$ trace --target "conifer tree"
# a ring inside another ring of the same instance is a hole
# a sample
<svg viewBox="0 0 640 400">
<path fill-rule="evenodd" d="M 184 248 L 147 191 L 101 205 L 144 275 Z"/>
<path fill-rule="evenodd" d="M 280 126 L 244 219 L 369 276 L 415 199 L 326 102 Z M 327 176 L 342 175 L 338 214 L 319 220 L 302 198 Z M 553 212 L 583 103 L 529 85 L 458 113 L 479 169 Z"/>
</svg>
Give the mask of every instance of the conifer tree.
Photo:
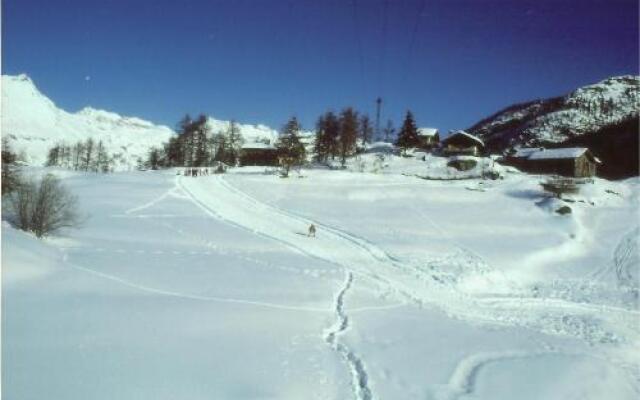
<svg viewBox="0 0 640 400">
<path fill-rule="evenodd" d="M 226 154 L 227 142 L 227 138 L 225 132 L 219 132 L 212 136 L 211 143 L 211 147 L 214 155 L 212 160 L 216 161 L 226 163 L 228 158 Z"/>
<path fill-rule="evenodd" d="M 91 170 L 94 155 L 95 143 L 93 139 L 89 137 L 84 145 L 84 153 L 81 158 L 82 158 L 82 164 L 81 169 L 85 171 Z"/>
<path fill-rule="evenodd" d="M 234 120 L 231 120 L 227 133 L 226 142 L 226 147 L 225 151 L 227 155 L 228 162 L 227 163 L 231 165 L 235 165 L 239 162 L 240 154 L 244 141 L 240 131 L 240 128 Z"/>
<path fill-rule="evenodd" d="M 340 134 L 338 142 L 338 148 L 342 166 L 344 167 L 346 163 L 346 158 L 354 153 L 356 149 L 356 145 L 359 127 L 358 113 L 353 108 L 349 107 L 342 111 L 340 118 Z"/>
<path fill-rule="evenodd" d="M 400 148 L 405 155 L 408 148 L 413 148 L 418 146 L 420 142 L 419 140 L 417 127 L 413 116 L 411 112 L 408 110 L 406 116 L 396 142 L 396 146 Z"/>
<path fill-rule="evenodd" d="M 164 151 L 167 167 L 184 166 L 184 154 L 182 140 L 181 136 L 172 136 L 169 140 L 164 146 Z"/>
<path fill-rule="evenodd" d="M 276 144 L 276 148 L 278 152 L 278 157 L 283 168 L 282 175 L 284 177 L 288 177 L 290 170 L 292 166 L 301 165 L 305 159 L 305 148 L 300 139 L 301 126 L 295 117 L 292 117 L 284 126 Z"/>
<path fill-rule="evenodd" d="M 362 141 L 362 148 L 366 147 L 366 144 L 370 143 L 372 138 L 373 132 L 373 128 L 371 124 L 369 116 L 365 114 L 361 117 L 360 122 L 360 137 Z"/>
<path fill-rule="evenodd" d="M 160 150 L 156 148 L 152 148 L 149 152 L 147 166 L 149 168 L 152 170 L 156 170 L 160 167 L 161 161 L 161 157 Z"/>
<path fill-rule="evenodd" d="M 332 159 L 339 154 L 340 122 L 337 116 L 332 111 L 328 111 L 319 118 L 316 127 L 316 139 L 314 149 L 314 153 L 317 160 L 325 163 L 330 155 Z"/>
<path fill-rule="evenodd" d="M 45 164 L 47 166 L 60 166 L 61 162 L 61 157 L 62 148 L 63 146 L 59 143 L 57 143 L 48 151 L 47 160 Z"/>
<path fill-rule="evenodd" d="M 193 165 L 197 167 L 205 166 L 209 165 L 210 158 L 209 143 L 208 139 L 209 133 L 209 128 L 207 122 L 207 117 L 202 113 L 193 123 L 193 128 L 191 133 L 194 137 L 193 141 L 194 145 L 193 154 L 194 152 L 194 160 Z"/>
<path fill-rule="evenodd" d="M 95 161 L 93 169 L 96 172 L 101 172 L 105 173 L 110 171 L 111 161 L 109 156 L 102 141 L 99 141 L 96 147 L 96 154 Z"/>
<path fill-rule="evenodd" d="M 11 148 L 9 142 L 6 138 L 2 138 L 1 163 L 1 193 L 4 194 L 12 192 L 16 188 L 20 181 L 16 165 L 17 157 Z"/>
<path fill-rule="evenodd" d="M 84 149 L 84 144 L 80 141 L 73 146 L 72 151 L 72 166 L 74 170 L 78 170 L 81 169 L 82 165 L 82 161 L 85 150 Z"/>
<path fill-rule="evenodd" d="M 324 162 L 327 160 L 329 152 L 326 142 L 326 126 L 325 115 L 321 115 L 318 119 L 316 123 L 315 141 L 314 144 L 313 152 L 315 160 L 319 162 Z"/>
</svg>

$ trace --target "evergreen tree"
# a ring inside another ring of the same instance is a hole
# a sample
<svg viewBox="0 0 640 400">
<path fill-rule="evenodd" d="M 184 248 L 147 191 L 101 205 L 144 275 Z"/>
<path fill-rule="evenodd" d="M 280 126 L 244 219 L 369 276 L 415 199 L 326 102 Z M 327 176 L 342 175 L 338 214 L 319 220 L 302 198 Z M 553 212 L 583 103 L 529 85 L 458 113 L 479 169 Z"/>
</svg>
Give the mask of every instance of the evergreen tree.
<svg viewBox="0 0 640 400">
<path fill-rule="evenodd" d="M 228 160 L 226 164 L 235 165 L 239 162 L 240 155 L 244 141 L 240 131 L 240 128 L 234 120 L 231 120 L 227 133 L 226 142 L 226 147 L 225 152 Z"/>
<path fill-rule="evenodd" d="M 62 147 L 64 147 L 60 144 L 55 144 L 49 151 L 47 156 L 47 160 L 45 164 L 47 166 L 60 166 L 61 164 L 61 157 Z"/>
<path fill-rule="evenodd" d="M 316 125 L 315 140 L 314 145 L 313 152 L 315 160 L 319 162 L 326 162 L 328 155 L 328 150 L 325 141 L 326 134 L 326 130 L 325 116 L 323 115 L 318 118 Z"/>
<path fill-rule="evenodd" d="M 341 112 L 340 119 L 340 134 L 338 142 L 338 148 L 342 166 L 344 167 L 346 163 L 346 158 L 354 153 L 356 149 L 356 145 L 359 129 L 358 113 L 350 107 L 348 107 Z"/>
<path fill-rule="evenodd" d="M 397 138 L 396 145 L 406 154 L 407 149 L 416 147 L 420 144 L 417 127 L 413 116 L 411 112 L 408 110 L 401 129 L 399 133 Z"/>
<path fill-rule="evenodd" d="M 360 122 L 360 137 L 362 141 L 362 148 L 366 147 L 366 144 L 370 143 L 373 135 L 373 128 L 371 125 L 370 118 L 366 114 L 361 117 Z"/>
<path fill-rule="evenodd" d="M 82 164 L 81 169 L 85 171 L 91 170 L 94 155 L 95 143 L 93 139 L 89 137 L 84 145 L 84 153 L 82 156 Z"/>
<path fill-rule="evenodd" d="M 17 159 L 16 155 L 12 150 L 8 141 L 6 138 L 2 138 L 1 163 L 1 191 L 2 195 L 14 191 L 18 185 L 20 181 L 16 163 Z"/>
<path fill-rule="evenodd" d="M 304 146 L 300 140 L 300 135 L 301 127 L 296 117 L 292 117 L 285 125 L 277 141 L 276 146 L 281 164 L 283 168 L 282 177 L 288 177 L 291 166 L 301 165 L 305 159 L 305 150 Z"/>
<path fill-rule="evenodd" d="M 321 162 L 326 162 L 330 155 L 333 159 L 338 153 L 338 143 L 340 135 L 340 122 L 337 116 L 332 111 L 328 111 L 318 119 L 316 126 L 316 139 L 314 149 L 315 158 Z"/>
<path fill-rule="evenodd" d="M 213 160 L 219 162 L 227 163 L 228 157 L 226 153 L 227 145 L 227 137 L 224 132 L 220 132 L 212 136 L 210 147 L 212 148 L 214 156 L 213 155 Z"/>
<path fill-rule="evenodd" d="M 193 123 L 191 134 L 195 138 L 193 139 L 194 147 L 193 151 L 194 155 L 193 166 L 199 167 L 204 166 L 208 166 L 210 161 L 209 140 L 208 141 L 209 129 L 207 121 L 207 117 L 202 113 Z"/>
<path fill-rule="evenodd" d="M 149 152 L 147 165 L 149 169 L 155 170 L 159 169 L 159 168 L 161 164 L 161 152 L 160 150 L 156 148 L 152 148 Z"/>
<path fill-rule="evenodd" d="M 60 161 L 60 166 L 67 168 L 71 168 L 72 162 L 72 150 L 71 146 L 64 143 L 62 143 L 60 151 L 59 159 Z"/>
<path fill-rule="evenodd" d="M 181 136 L 172 136 L 169 140 L 164 146 L 164 153 L 166 162 L 166 166 L 171 167 L 180 166 L 184 166 L 184 152 L 183 147 L 182 140 Z"/>
<path fill-rule="evenodd" d="M 74 170 L 78 170 L 80 169 L 82 165 L 82 161 L 85 150 L 84 149 L 84 144 L 80 141 L 73 146 L 72 151 L 72 165 Z"/>
<path fill-rule="evenodd" d="M 327 137 L 326 139 L 328 146 L 332 159 L 339 155 L 339 144 L 340 132 L 341 128 L 340 121 L 337 115 L 332 112 L 328 112 L 326 119 L 326 131 Z"/>
<path fill-rule="evenodd" d="M 109 172 L 111 166 L 111 162 L 110 158 L 102 141 L 99 141 L 96 147 L 96 155 L 94 164 L 93 169 L 96 172 L 102 172 L 104 173 Z"/>
</svg>

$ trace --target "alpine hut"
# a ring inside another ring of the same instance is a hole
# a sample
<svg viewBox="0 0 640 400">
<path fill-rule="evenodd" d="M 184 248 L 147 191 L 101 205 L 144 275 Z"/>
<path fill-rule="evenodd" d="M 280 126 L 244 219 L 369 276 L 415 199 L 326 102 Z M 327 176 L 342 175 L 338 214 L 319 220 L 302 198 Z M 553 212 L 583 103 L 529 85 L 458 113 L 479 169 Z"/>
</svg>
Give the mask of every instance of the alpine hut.
<svg viewBox="0 0 640 400">
<path fill-rule="evenodd" d="M 266 143 L 248 143 L 242 146 L 240 154 L 240 166 L 278 166 L 278 152 L 274 145 Z"/>
<path fill-rule="evenodd" d="M 600 160 L 592 154 L 588 148 L 576 147 L 570 148 L 557 148 L 553 149 L 535 148 L 520 148 L 505 157 L 505 163 L 514 166 L 519 169 L 526 172 L 544 174 L 553 174 L 571 177 L 588 177 L 595 176 L 597 171 L 597 165 L 601 164 Z"/>
<path fill-rule="evenodd" d="M 439 131 L 435 128 L 431 128 L 426 127 L 418 129 L 419 148 L 425 150 L 430 150 L 437 146 L 440 140 L 439 137 Z"/>
<path fill-rule="evenodd" d="M 477 137 L 461 130 L 452 133 L 444 139 L 442 141 L 442 153 L 445 155 L 465 155 L 476 156 L 482 154 L 485 146 L 483 141 Z"/>
</svg>

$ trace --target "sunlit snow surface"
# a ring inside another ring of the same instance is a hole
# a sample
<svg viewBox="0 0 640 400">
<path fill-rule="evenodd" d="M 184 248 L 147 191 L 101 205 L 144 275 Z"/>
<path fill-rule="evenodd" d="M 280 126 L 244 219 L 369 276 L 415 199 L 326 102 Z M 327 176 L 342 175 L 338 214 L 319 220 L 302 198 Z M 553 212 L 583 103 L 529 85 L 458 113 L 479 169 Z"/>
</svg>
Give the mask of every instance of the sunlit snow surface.
<svg viewBox="0 0 640 400">
<path fill-rule="evenodd" d="M 432 181 L 399 174 L 422 168 L 416 161 L 396 158 L 382 174 L 306 169 L 286 180 L 260 168 L 240 168 L 222 176 L 184 177 L 171 170 L 97 175 L 57 171 L 78 198 L 85 221 L 81 227 L 41 241 L 4 224 L 2 230 L 2 367 L 2 395 L 9 399 L 636 399 L 639 394 L 638 238 L 638 179 L 588 184 L 573 199 L 571 216 L 554 214 L 555 201 L 544 200 L 537 177 L 505 172 L 505 180 Z M 309 223 L 317 225 L 317 238 L 306 237 Z"/>
</svg>

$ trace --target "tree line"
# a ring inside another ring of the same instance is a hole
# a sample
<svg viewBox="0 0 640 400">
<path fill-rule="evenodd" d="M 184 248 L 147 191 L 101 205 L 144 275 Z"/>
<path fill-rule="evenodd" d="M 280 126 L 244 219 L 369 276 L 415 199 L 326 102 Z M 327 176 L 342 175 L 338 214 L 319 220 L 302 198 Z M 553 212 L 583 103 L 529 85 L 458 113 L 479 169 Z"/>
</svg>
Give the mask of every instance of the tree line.
<svg viewBox="0 0 640 400">
<path fill-rule="evenodd" d="M 152 148 L 143 167 L 154 169 L 173 167 L 205 167 L 212 166 L 219 162 L 229 165 L 235 165 L 239 162 L 240 151 L 244 142 L 238 124 L 232 120 L 226 130 L 212 134 L 205 115 L 201 115 L 194 119 L 188 113 L 179 122 L 176 130 L 178 135 L 172 137 L 162 148 Z"/>
<path fill-rule="evenodd" d="M 151 149 L 146 160 L 142 161 L 140 167 L 154 169 L 173 167 L 208 167 L 220 162 L 229 165 L 238 165 L 242 154 L 243 139 L 239 127 L 235 121 L 231 121 L 226 130 L 212 134 L 206 115 L 200 115 L 194 119 L 187 113 L 177 125 L 177 134 L 161 147 Z M 322 163 L 337 159 L 344 166 L 348 158 L 363 150 L 374 138 L 374 131 L 370 118 L 365 114 L 361 114 L 352 107 L 346 107 L 338 115 L 332 111 L 325 112 L 318 118 L 315 128 L 315 142 L 310 150 L 314 161 Z M 283 167 L 283 176 L 287 176 L 292 167 L 307 162 L 307 151 L 301 139 L 302 128 L 296 117 L 292 117 L 284 125 L 275 146 L 280 166 Z M 418 132 L 412 113 L 408 111 L 395 143 L 404 151 L 419 144 Z M 381 133 L 388 142 L 396 132 L 390 119 Z"/>
<path fill-rule="evenodd" d="M 67 168 L 80 171 L 86 171 L 106 173 L 112 171 L 114 162 L 113 157 L 108 154 L 102 141 L 96 142 L 94 139 L 90 138 L 85 141 L 78 141 L 73 145 L 69 145 L 63 142 L 54 145 L 49 151 L 47 157 L 46 166 L 54 166 Z"/>
<path fill-rule="evenodd" d="M 372 141 L 374 132 L 368 114 L 361 115 L 351 107 L 346 107 L 339 115 L 330 110 L 320 116 L 316 124 L 314 152 L 314 159 L 319 162 L 327 162 L 329 158 L 333 160 L 337 157 L 344 167 L 346 159 L 363 149 Z M 412 113 L 408 111 L 394 144 L 404 151 L 420 144 L 417 127 Z M 390 142 L 395 132 L 392 121 L 388 120 L 387 125 L 383 130 L 384 140 Z M 378 136 L 377 140 L 383 139 Z"/>
</svg>

